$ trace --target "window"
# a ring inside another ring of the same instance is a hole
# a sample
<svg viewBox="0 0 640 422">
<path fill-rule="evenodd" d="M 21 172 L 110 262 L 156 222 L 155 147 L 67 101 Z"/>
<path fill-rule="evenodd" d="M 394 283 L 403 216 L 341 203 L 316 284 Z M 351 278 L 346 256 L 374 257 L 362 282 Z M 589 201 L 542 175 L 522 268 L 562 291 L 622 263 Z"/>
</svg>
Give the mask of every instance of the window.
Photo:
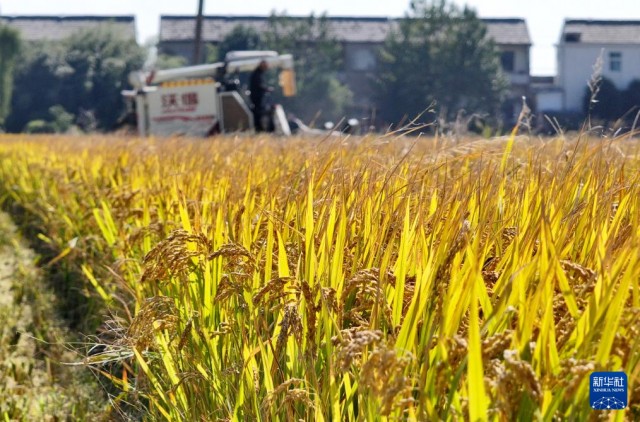
<svg viewBox="0 0 640 422">
<path fill-rule="evenodd" d="M 568 32 L 570 33 L 565 33 L 565 38 L 564 36 L 565 42 L 580 42 L 581 36 L 581 34 L 580 33 L 576 33 Z"/>
<path fill-rule="evenodd" d="M 347 59 L 349 66 L 348 66 L 350 70 L 359 71 L 365 71 L 374 69 L 376 66 L 376 57 L 373 51 L 368 48 L 357 48 L 349 52 Z"/>
<path fill-rule="evenodd" d="M 609 69 L 613 72 L 621 72 L 622 70 L 622 53 L 620 52 L 610 52 L 609 55 Z"/>
<path fill-rule="evenodd" d="M 513 51 L 506 51 L 501 53 L 501 64 L 504 71 L 509 72 L 513 72 L 514 70 L 515 55 Z"/>
</svg>

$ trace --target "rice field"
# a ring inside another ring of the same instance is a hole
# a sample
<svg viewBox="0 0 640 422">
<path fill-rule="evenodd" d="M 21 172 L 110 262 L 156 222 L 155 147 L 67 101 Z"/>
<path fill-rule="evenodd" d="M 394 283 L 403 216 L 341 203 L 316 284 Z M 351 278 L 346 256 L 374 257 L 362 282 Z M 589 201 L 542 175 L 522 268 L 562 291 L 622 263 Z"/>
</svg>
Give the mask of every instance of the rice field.
<svg viewBox="0 0 640 422">
<path fill-rule="evenodd" d="M 455 140 L 446 138 L 393 136 L 317 139 L 230 136 L 204 140 L 101 137 L 3 136 L 0 142 L 0 191 L 5 208 L 16 210 L 38 232 L 37 239 L 57 251 L 47 265 L 61 264 L 81 275 L 82 305 L 103 319 L 77 362 L 110 381 L 112 416 L 137 415 L 149 420 L 313 421 L 438 420 L 639 420 L 640 412 L 640 142 L 632 137 L 592 138 L 585 135 L 547 139 L 512 134 L 509 138 Z M 629 382 L 629 408 L 621 411 L 592 411 L 589 405 L 589 373 L 600 370 L 625 371 Z"/>
</svg>

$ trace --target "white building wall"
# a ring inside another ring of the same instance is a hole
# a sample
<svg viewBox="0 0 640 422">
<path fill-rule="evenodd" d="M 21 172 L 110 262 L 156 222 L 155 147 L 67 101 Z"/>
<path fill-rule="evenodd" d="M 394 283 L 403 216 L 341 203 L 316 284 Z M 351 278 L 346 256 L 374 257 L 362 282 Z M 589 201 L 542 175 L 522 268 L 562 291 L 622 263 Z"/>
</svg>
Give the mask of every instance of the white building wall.
<svg viewBox="0 0 640 422">
<path fill-rule="evenodd" d="M 562 103 L 562 92 L 553 90 L 554 91 L 541 91 L 536 93 L 536 98 L 537 110 L 540 112 L 555 112 L 562 111 L 563 104 Z"/>
<path fill-rule="evenodd" d="M 498 49 L 501 53 L 504 52 L 512 52 L 514 59 L 513 67 L 513 71 L 507 73 L 510 75 L 525 75 L 529 76 L 529 47 L 525 45 L 498 45 Z"/>
<path fill-rule="evenodd" d="M 559 83 L 564 91 L 563 108 L 567 111 L 582 112 L 585 91 L 594 72 L 594 65 L 602 53 L 602 76 L 612 81 L 618 89 L 626 89 L 629 83 L 635 79 L 640 79 L 640 45 L 589 45 L 577 43 L 563 43 L 558 48 L 558 57 Z M 610 65 L 609 52 L 621 52 L 621 71 L 612 71 Z"/>
<path fill-rule="evenodd" d="M 529 46 L 517 46 L 515 47 L 511 47 L 515 53 L 515 60 L 514 73 L 519 74 L 524 74 L 528 76 L 530 72 L 529 71 L 530 66 L 529 65 Z"/>
<path fill-rule="evenodd" d="M 514 52 L 514 72 L 508 73 L 509 79 L 512 85 L 527 85 L 530 83 L 529 52 L 529 46 L 511 46 L 507 49 Z"/>
</svg>

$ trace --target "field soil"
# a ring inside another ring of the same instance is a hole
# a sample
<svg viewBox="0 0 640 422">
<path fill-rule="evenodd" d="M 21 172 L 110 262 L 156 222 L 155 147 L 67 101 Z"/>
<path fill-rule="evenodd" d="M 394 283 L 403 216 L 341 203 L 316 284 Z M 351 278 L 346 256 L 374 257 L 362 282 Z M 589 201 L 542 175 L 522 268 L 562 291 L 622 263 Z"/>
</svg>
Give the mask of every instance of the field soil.
<svg viewBox="0 0 640 422">
<path fill-rule="evenodd" d="M 37 255 L 27 247 L 10 218 L 4 212 L 0 215 L 0 420 L 46 421 L 67 420 L 99 420 L 106 400 L 96 378 L 86 368 L 67 364 L 79 361 L 79 355 L 72 348 L 83 350 L 78 338 L 71 336 L 65 325 L 65 321 L 58 316 L 57 301 L 46 282 L 44 274 L 36 265 Z"/>
</svg>

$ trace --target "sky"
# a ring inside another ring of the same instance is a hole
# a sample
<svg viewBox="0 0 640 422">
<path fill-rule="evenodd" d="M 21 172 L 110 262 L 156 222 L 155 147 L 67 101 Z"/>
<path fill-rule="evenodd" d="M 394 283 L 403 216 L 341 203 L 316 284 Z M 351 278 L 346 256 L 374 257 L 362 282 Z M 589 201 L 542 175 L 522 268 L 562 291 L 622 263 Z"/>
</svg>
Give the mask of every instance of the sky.
<svg viewBox="0 0 640 422">
<path fill-rule="evenodd" d="M 526 19 L 533 45 L 531 52 L 531 74 L 536 75 L 554 75 L 556 70 L 556 60 L 555 45 L 559 38 L 564 18 L 595 19 L 640 19 L 640 6 L 637 0 L 451 0 L 460 6 L 467 5 L 475 9 L 482 18 L 503 17 L 516 17 Z M 0 15 L 80 15 L 84 14 L 135 15 L 139 42 L 145 42 L 158 33 L 160 14 L 196 14 L 198 0 L 0 0 Z M 372 16 L 402 17 L 408 8 L 409 0 L 228 0 L 205 0 L 205 14 L 216 15 L 267 15 L 274 11 L 291 15 L 308 15 L 312 12 L 318 14 L 325 12 L 329 15 Z"/>
</svg>

